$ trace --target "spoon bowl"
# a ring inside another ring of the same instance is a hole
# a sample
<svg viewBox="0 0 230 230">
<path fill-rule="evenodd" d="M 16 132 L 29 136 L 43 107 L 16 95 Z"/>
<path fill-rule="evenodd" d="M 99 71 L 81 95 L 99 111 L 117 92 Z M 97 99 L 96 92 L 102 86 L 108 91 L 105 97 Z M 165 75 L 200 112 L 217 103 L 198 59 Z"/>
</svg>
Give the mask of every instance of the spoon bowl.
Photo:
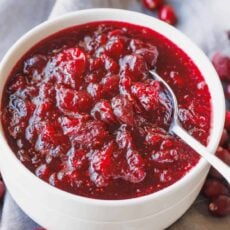
<svg viewBox="0 0 230 230">
<path fill-rule="evenodd" d="M 194 150 L 211 164 L 227 181 L 229 184 L 230 182 L 230 167 L 214 155 L 211 154 L 206 147 L 199 142 L 193 137 L 183 128 L 179 119 L 178 112 L 179 111 L 178 106 L 177 98 L 172 89 L 166 81 L 160 76 L 159 76 L 155 70 L 150 70 L 149 72 L 154 79 L 162 83 L 166 89 L 169 93 L 172 100 L 173 108 L 173 112 L 172 121 L 170 127 L 170 131 L 177 135 L 179 137 Z"/>
</svg>

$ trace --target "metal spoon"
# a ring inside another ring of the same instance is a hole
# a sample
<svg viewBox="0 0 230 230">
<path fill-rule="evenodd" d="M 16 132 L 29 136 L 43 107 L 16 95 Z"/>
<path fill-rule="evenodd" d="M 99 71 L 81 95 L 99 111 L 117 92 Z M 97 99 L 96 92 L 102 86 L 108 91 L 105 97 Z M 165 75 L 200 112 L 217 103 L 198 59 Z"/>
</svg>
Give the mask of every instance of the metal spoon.
<svg viewBox="0 0 230 230">
<path fill-rule="evenodd" d="M 157 74 L 155 70 L 149 70 L 150 73 L 154 79 L 162 83 L 168 91 L 169 92 L 173 102 L 174 111 L 173 114 L 172 122 L 169 129 L 179 137 L 194 150 L 209 162 L 222 176 L 226 179 L 229 184 L 230 182 L 230 167 L 214 155 L 210 153 L 208 149 L 189 134 L 182 126 L 179 120 L 178 115 L 178 104 L 177 99 L 173 91 L 169 85 Z"/>
</svg>

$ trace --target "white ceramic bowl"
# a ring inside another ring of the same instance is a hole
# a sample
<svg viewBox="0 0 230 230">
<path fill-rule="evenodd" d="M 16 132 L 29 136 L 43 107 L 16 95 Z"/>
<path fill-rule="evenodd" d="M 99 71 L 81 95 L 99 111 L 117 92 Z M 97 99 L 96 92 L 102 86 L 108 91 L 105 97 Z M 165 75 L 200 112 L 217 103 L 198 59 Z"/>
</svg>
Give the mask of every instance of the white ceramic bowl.
<svg viewBox="0 0 230 230">
<path fill-rule="evenodd" d="M 2 174 L 8 189 L 11 194 L 20 207 L 33 219 L 41 225 L 50 230 L 76 229 L 93 230 L 115 230 L 119 229 L 128 230 L 135 230 L 140 229 L 144 230 L 161 229 L 165 228 L 170 225 L 182 215 L 186 211 L 196 198 L 207 174 L 209 166 L 203 159 L 185 176 L 180 180 L 167 188 L 155 193 L 138 198 L 123 200 L 110 201 L 93 199 L 77 196 L 60 190 L 53 187 L 39 179 L 28 170 L 24 166 L 16 157 L 8 145 L 1 125 L 0 130 L 0 164 Z M 223 90 L 217 75 L 213 67 L 206 56 L 186 37 L 174 28 L 152 17 L 142 14 L 134 12 L 114 9 L 92 9 L 71 13 L 41 24 L 33 29 L 16 42 L 3 59 L 0 66 L 0 99 L 2 98 L 3 88 L 11 70 L 24 53 L 37 43 L 53 33 L 72 26 L 95 21 L 111 20 L 127 22 L 151 28 L 169 39 L 184 51 L 192 59 L 199 69 L 207 82 L 211 95 L 212 113 L 212 125 L 210 138 L 208 146 L 211 153 L 215 152 L 222 132 L 223 127 L 225 110 Z"/>
</svg>

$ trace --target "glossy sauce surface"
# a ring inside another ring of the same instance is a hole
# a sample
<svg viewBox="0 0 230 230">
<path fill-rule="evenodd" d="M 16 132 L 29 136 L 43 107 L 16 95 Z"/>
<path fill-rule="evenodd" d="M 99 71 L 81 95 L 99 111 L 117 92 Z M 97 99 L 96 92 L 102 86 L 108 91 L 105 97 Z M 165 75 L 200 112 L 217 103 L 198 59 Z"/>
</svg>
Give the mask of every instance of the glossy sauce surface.
<svg viewBox="0 0 230 230">
<path fill-rule="evenodd" d="M 187 55 L 167 39 L 152 30 L 134 25 L 118 22 L 95 22 L 62 31 L 42 41 L 34 47 L 19 61 L 9 77 L 4 93 L 2 105 L 3 114 L 2 121 L 8 142 L 16 155 L 25 166 L 39 177 L 54 186 L 69 192 L 83 196 L 100 199 L 126 199 L 146 195 L 164 188 L 174 183 L 186 174 L 199 160 L 199 156 L 178 138 L 168 132 L 173 110 L 171 103 L 171 99 L 161 84 L 151 78 L 148 71 L 154 68 L 172 87 L 178 99 L 180 111 L 180 119 L 184 127 L 203 144 L 207 143 L 210 127 L 211 108 L 208 88 L 202 76 L 197 68 Z"/>
</svg>

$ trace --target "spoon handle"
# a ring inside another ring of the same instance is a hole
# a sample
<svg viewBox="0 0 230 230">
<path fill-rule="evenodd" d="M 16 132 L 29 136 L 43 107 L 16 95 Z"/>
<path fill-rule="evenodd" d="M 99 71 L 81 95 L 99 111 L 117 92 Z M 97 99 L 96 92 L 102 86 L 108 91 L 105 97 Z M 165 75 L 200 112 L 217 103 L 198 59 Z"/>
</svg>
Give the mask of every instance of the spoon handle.
<svg viewBox="0 0 230 230">
<path fill-rule="evenodd" d="M 180 126 L 180 125 L 176 124 L 172 127 L 172 131 L 178 136 L 187 144 L 194 150 L 204 158 L 227 180 L 227 181 L 230 185 L 230 167 L 214 155 L 209 152 L 207 148 L 200 143 L 194 138 L 185 130 Z"/>
</svg>

